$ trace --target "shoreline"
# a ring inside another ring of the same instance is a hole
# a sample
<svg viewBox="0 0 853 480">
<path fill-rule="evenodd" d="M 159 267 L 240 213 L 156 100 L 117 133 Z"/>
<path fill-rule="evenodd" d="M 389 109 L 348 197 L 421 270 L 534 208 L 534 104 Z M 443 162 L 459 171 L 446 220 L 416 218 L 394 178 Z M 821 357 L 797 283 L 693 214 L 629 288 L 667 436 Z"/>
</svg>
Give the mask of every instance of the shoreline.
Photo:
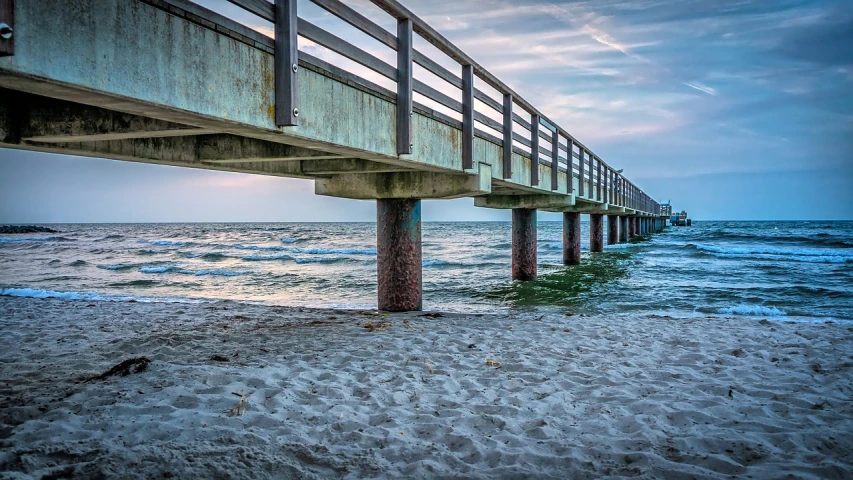
<svg viewBox="0 0 853 480">
<path fill-rule="evenodd" d="M 0 478 L 39 478 L 43 475 L 210 478 L 378 478 L 391 476 L 462 478 L 681 477 L 714 478 L 724 475 L 838 479 L 853 474 L 853 406 L 853 327 L 835 323 L 788 323 L 784 316 L 767 322 L 753 317 L 674 318 L 656 313 L 584 317 L 537 313 L 473 314 L 423 313 L 381 314 L 371 311 L 271 306 L 227 301 L 193 304 L 142 303 L 0 297 L 0 405 Z M 125 360 L 142 356 L 151 359 L 146 371 L 84 382 Z"/>
</svg>

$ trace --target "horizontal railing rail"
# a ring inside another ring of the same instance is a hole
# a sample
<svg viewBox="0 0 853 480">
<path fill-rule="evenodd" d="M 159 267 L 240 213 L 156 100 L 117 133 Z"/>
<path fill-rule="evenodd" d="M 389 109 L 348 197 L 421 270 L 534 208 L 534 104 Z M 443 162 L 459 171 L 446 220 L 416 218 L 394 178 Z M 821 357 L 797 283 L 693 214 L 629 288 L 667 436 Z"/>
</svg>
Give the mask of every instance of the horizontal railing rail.
<svg viewBox="0 0 853 480">
<path fill-rule="evenodd" d="M 356 45 L 296 15 L 296 0 L 227 0 L 239 7 L 274 24 L 276 124 L 280 126 L 295 126 L 299 123 L 296 101 L 296 76 L 300 56 L 318 60 L 297 49 L 299 35 L 397 84 L 397 154 L 404 155 L 413 153 L 412 120 L 415 93 L 461 117 L 462 137 L 462 169 L 467 170 L 474 168 L 473 144 L 475 136 L 503 145 L 502 178 L 509 179 L 513 176 L 512 157 L 514 153 L 531 158 L 530 186 L 540 186 L 539 164 L 551 166 L 550 190 L 558 190 L 559 171 L 569 174 L 569 193 L 573 193 L 571 177 L 578 178 L 577 197 L 648 213 L 660 213 L 660 205 L 563 128 L 549 118 L 399 2 L 395 0 L 369 0 L 397 21 L 397 33 L 392 33 L 339 0 L 309 0 L 314 4 L 396 53 L 397 65 L 392 65 Z M 457 64 L 461 70 L 453 72 L 414 47 L 413 34 L 419 36 Z M 441 86 L 428 83 L 413 76 L 416 64 L 445 83 Z M 497 101 L 475 85 L 476 78 L 504 97 Z M 436 111 L 446 121 L 460 122 L 452 117 Z M 488 109 L 485 113 L 475 108 L 476 100 Z M 449 88 L 459 93 L 457 98 L 443 91 Z"/>
</svg>

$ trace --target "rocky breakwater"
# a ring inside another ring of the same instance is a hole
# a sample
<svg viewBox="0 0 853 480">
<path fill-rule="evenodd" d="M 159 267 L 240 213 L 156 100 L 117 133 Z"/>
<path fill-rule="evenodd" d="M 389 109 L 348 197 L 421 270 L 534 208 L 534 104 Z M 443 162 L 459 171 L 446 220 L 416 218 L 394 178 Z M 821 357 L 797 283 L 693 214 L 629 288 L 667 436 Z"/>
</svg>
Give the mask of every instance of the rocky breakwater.
<svg viewBox="0 0 853 480">
<path fill-rule="evenodd" d="M 0 225 L 0 234 L 17 234 L 40 233 L 59 233 L 56 230 L 46 227 L 30 225 Z"/>
</svg>

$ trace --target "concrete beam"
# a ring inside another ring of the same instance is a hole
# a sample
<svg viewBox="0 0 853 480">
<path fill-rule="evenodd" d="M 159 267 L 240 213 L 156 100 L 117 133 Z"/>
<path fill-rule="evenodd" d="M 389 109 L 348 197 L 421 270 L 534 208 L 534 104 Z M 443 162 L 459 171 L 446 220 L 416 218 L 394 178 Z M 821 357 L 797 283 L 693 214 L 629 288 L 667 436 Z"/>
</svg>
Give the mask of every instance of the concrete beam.
<svg viewBox="0 0 853 480">
<path fill-rule="evenodd" d="M 328 159 L 341 158 L 337 155 L 331 155 L 325 152 L 251 138 L 224 134 L 220 135 L 205 135 L 197 138 L 198 159 L 203 162 L 220 163 L 241 163 L 291 161 L 299 161 L 307 159 Z"/>
<path fill-rule="evenodd" d="M 0 127 L 0 148 L 24 149 L 52 153 L 167 165 L 246 173 L 256 173 L 275 176 L 298 177 L 310 178 L 302 174 L 300 162 L 260 162 L 233 164 L 213 164 L 205 162 L 200 158 L 198 146 L 200 137 L 164 137 L 85 142 L 53 143 L 23 142 L 10 143 L 8 136 L 4 137 Z"/>
<path fill-rule="evenodd" d="M 492 173 L 489 165 L 480 163 L 478 175 L 456 175 L 441 173 L 419 171 L 382 173 L 359 173 L 335 175 L 330 178 L 318 178 L 315 182 L 315 193 L 319 195 L 356 199 L 447 199 L 490 194 Z"/>
<path fill-rule="evenodd" d="M 207 129 L 79 104 L 67 102 L 0 88 L 0 115 L 6 117 L 4 137 L 11 135 L 13 139 L 28 142 L 51 143 L 82 142 L 210 134 L 219 132 L 212 129 Z"/>
<path fill-rule="evenodd" d="M 330 175 L 350 173 L 386 173 L 395 172 L 412 171 L 412 169 L 396 165 L 351 158 L 349 159 L 306 159 L 302 161 L 302 171 L 307 175 Z"/>
<path fill-rule="evenodd" d="M 552 209 L 548 209 L 551 211 L 558 212 L 572 212 L 577 213 L 600 214 L 604 214 L 608 213 L 608 204 L 584 204 L 576 205 L 569 207 Z"/>
<path fill-rule="evenodd" d="M 20 148 L 111 158 L 184 164 L 189 163 L 242 163 L 255 165 L 260 162 L 270 161 L 341 158 L 320 151 L 233 135 L 214 133 L 210 130 L 59 100 L 0 89 L 0 144 L 11 145 Z M 294 167 L 262 167 L 250 170 L 243 168 L 237 169 L 243 171 L 299 173 L 299 164 Z"/>
<path fill-rule="evenodd" d="M 553 195 L 489 195 L 474 198 L 474 205 L 478 207 L 500 209 L 557 209 L 569 207 L 573 204 L 573 196 Z"/>
</svg>

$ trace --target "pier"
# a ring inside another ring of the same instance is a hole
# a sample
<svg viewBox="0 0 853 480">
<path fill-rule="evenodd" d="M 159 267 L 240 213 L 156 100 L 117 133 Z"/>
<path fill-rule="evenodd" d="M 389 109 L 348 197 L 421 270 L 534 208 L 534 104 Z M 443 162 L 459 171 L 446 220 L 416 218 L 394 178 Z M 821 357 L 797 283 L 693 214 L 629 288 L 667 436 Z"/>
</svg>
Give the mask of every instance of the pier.
<svg viewBox="0 0 853 480">
<path fill-rule="evenodd" d="M 472 197 L 477 207 L 512 210 L 512 279 L 531 281 L 537 276 L 537 211 L 563 212 L 563 261 L 567 266 L 581 263 L 581 215 L 589 215 L 591 253 L 603 251 L 606 217 L 607 245 L 622 243 L 665 228 L 668 217 L 654 199 L 599 156 L 396 0 L 370 0 L 393 18 L 398 28 L 391 33 L 338 0 L 311 0 L 315 4 L 397 55 L 394 66 L 298 16 L 295 0 L 231 0 L 232 4 L 274 25 L 275 39 L 188 0 L 76 0 L 72 9 L 64 0 L 0 0 L 0 147 L 138 162 L 314 180 L 317 195 L 377 201 L 378 306 L 385 311 L 409 311 L 422 309 L 421 200 Z M 391 90 L 347 69 L 297 49 L 299 37 L 338 54 L 396 86 Z M 412 47 L 417 34 L 445 57 L 440 61 Z M 415 75 L 417 66 L 430 75 Z M 454 63 L 455 71 L 441 64 Z"/>
</svg>

